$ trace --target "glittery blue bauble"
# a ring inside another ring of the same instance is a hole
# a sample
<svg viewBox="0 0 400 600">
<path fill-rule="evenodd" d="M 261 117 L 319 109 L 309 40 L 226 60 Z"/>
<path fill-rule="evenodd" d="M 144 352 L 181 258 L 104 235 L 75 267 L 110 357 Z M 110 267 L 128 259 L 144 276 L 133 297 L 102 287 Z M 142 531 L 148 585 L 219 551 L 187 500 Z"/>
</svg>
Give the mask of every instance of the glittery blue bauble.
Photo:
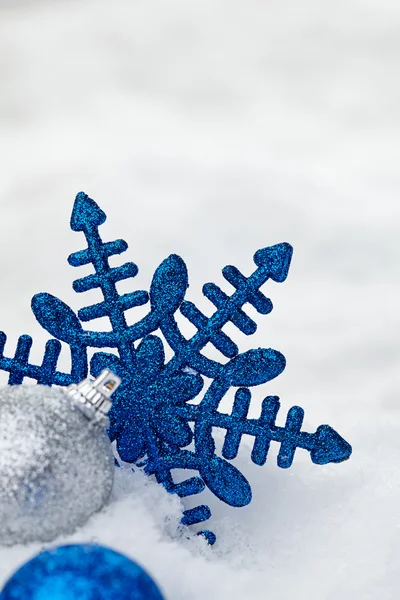
<svg viewBox="0 0 400 600">
<path fill-rule="evenodd" d="M 110 549 L 98 546 L 86 545 L 68 545 L 48 550 L 39 554 L 21 568 L 9 579 L 0 595 L 0 600 L 160 600 L 164 599 L 154 582 L 146 572 L 137 564 L 126 557 Z"/>
</svg>

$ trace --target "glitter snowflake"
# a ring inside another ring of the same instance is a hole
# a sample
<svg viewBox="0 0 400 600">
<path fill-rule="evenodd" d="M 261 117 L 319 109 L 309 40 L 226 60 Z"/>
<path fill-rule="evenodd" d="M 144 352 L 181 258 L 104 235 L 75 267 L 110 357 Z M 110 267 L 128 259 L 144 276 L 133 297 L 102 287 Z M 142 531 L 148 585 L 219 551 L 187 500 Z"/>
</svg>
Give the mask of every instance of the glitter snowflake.
<svg viewBox="0 0 400 600">
<path fill-rule="evenodd" d="M 42 384 L 64 386 L 81 381 L 89 372 L 95 377 L 106 367 L 121 377 L 122 383 L 116 393 L 110 416 L 109 436 L 116 444 L 120 460 L 142 466 L 170 491 L 184 497 L 201 493 L 206 486 L 221 500 L 234 507 L 246 506 L 251 500 L 251 488 L 245 477 L 230 461 L 236 457 L 244 434 L 254 437 L 251 459 L 257 465 L 264 465 L 272 440 L 280 445 L 277 461 L 280 468 L 290 467 L 297 447 L 309 451 L 313 462 L 319 464 L 344 461 L 351 455 L 351 446 L 329 425 L 320 425 L 314 434 L 301 431 L 304 411 L 296 406 L 289 410 L 284 428 L 275 424 L 280 404 L 277 396 L 268 396 L 263 402 L 259 418 L 247 418 L 252 396 L 249 387 L 262 384 L 278 376 L 285 369 L 285 357 L 274 349 L 255 349 L 242 353 L 222 328 L 230 322 L 246 335 L 254 334 L 257 325 L 242 309 L 247 302 L 263 315 L 272 311 L 272 303 L 259 289 L 268 279 L 282 283 L 287 277 L 292 254 L 291 245 L 284 243 L 258 250 L 253 257 L 257 269 L 247 278 L 234 266 L 226 266 L 221 273 L 235 290 L 230 296 L 214 283 L 204 284 L 203 293 L 215 307 L 212 317 L 205 316 L 192 302 L 185 300 L 188 283 L 186 264 L 178 255 L 169 255 L 155 271 L 149 292 L 140 290 L 120 295 L 115 283 L 136 276 L 139 268 L 132 262 L 111 268 L 108 258 L 126 251 L 128 245 L 122 240 L 103 243 L 98 228 L 107 219 L 105 214 L 88 195 L 81 193 L 76 198 L 71 219 L 71 230 L 84 233 L 88 247 L 70 255 L 67 262 L 74 267 L 92 264 L 95 272 L 74 282 L 73 289 L 79 294 L 99 287 L 104 298 L 102 302 L 80 309 L 77 315 L 61 300 L 47 293 L 36 294 L 32 300 L 32 309 L 37 321 L 54 337 L 46 343 L 42 365 L 34 365 L 28 361 L 33 338 L 26 335 L 20 336 L 13 359 L 4 356 L 5 334 L 0 333 L 0 369 L 9 372 L 9 385 L 21 384 L 26 376 Z M 183 512 L 182 524 L 191 525 L 204 522 L 212 515 L 208 506 L 201 505 Z M 62 346 L 61 342 L 68 344 L 71 355 L 71 373 L 56 370 Z M 127 324 L 124 311 L 150 303 L 145 317 L 132 325 Z M 86 331 L 81 324 L 106 316 L 112 325 L 109 331 Z M 176 317 L 178 311 L 197 329 L 189 340 L 181 332 Z M 231 415 L 219 410 L 220 403 L 231 387 L 236 389 Z M 173 469 L 189 469 L 199 473 L 177 484 L 173 480 Z M 213 435 L 214 426 L 225 431 L 221 457 L 217 456 Z M 221 353 L 221 360 L 212 360 L 201 351 L 210 343 Z M 209 529 L 201 532 L 212 545 L 216 537 Z M 173 357 L 166 361 L 164 350 L 165 343 L 173 350 Z M 95 351 L 89 360 L 88 349 L 115 349 L 115 353 Z M 204 393 L 205 382 L 211 380 Z"/>
</svg>

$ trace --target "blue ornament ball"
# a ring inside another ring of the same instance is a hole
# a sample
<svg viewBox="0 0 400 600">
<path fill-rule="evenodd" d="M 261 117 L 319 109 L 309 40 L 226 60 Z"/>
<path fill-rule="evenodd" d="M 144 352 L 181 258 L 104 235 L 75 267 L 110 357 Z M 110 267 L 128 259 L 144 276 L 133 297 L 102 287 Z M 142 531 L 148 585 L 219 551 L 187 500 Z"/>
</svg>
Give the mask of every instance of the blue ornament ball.
<svg viewBox="0 0 400 600">
<path fill-rule="evenodd" d="M 7 582 L 0 595 L 0 600 L 113 600 L 164 600 L 156 584 L 143 568 L 123 555 L 104 547 L 92 545 L 66 545 L 47 550 L 37 555 L 17 571 Z"/>
</svg>

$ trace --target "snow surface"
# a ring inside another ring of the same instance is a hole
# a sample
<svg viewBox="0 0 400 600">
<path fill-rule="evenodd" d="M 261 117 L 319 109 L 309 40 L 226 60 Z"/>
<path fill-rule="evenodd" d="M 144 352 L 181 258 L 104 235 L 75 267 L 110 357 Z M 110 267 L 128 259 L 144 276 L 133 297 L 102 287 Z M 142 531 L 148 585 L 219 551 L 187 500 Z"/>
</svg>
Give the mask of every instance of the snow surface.
<svg viewBox="0 0 400 600">
<path fill-rule="evenodd" d="M 129 256 L 141 267 L 136 288 L 147 287 L 156 266 L 172 251 L 184 256 L 191 274 L 191 298 L 207 309 L 200 290 L 204 281 L 221 281 L 220 268 L 231 263 L 250 274 L 254 250 L 282 241 L 292 242 L 295 252 L 288 282 L 264 286 L 275 307 L 271 315 L 259 318 L 259 331 L 252 337 L 235 336 L 243 349 L 260 346 L 277 348 L 287 356 L 286 372 L 256 392 L 252 410 L 257 416 L 262 396 L 276 393 L 282 399 L 281 421 L 290 405 L 299 404 L 306 410 L 306 429 L 313 432 L 320 423 L 331 423 L 354 447 L 352 459 L 343 465 L 313 466 L 306 452 L 298 451 L 293 467 L 287 471 L 276 468 L 274 448 L 265 467 L 251 465 L 246 447 L 237 460 L 253 485 L 254 499 L 249 507 L 234 510 L 210 498 L 214 514 L 210 525 L 218 535 L 218 545 L 211 550 L 198 538 L 176 537 L 181 502 L 138 473 L 120 471 L 112 504 L 67 541 L 97 541 L 120 550 L 141 562 L 158 581 L 167 600 L 234 599 L 275 600 L 320 598 L 326 600 L 398 599 L 400 591 L 399 471 L 400 385 L 399 236 L 400 14 L 399 0 L 129 0 L 62 0 L 46 1 L 0 0 L 0 264 L 2 283 L 0 328 L 8 332 L 10 354 L 20 333 L 30 333 L 35 339 L 33 358 L 39 361 L 47 336 L 34 321 L 29 306 L 32 294 L 48 290 L 77 308 L 98 298 L 96 291 L 80 297 L 71 291 L 71 281 L 85 273 L 68 267 L 65 256 L 83 247 L 81 235 L 70 232 L 68 222 L 74 196 L 82 189 L 98 201 L 110 217 L 103 229 L 104 239 L 125 238 L 130 244 Z M 0 573 L 3 580 L 40 547 L 0 549 Z"/>
</svg>

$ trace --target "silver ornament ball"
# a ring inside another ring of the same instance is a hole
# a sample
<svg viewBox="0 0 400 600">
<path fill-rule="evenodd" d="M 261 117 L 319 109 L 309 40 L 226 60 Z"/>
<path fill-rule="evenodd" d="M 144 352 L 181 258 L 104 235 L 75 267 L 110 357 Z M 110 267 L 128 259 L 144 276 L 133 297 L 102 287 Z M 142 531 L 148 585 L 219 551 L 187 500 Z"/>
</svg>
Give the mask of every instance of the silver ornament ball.
<svg viewBox="0 0 400 600">
<path fill-rule="evenodd" d="M 108 371 L 94 382 L 86 381 L 72 389 L 50 388 L 42 385 L 5 387 L 0 389 L 0 545 L 11 545 L 37 541 L 48 542 L 60 535 L 72 533 L 77 527 L 83 525 L 91 515 L 102 508 L 109 498 L 113 484 L 114 462 L 109 440 L 106 434 L 106 413 L 111 405 L 108 398 L 119 382 L 109 377 Z"/>
</svg>

